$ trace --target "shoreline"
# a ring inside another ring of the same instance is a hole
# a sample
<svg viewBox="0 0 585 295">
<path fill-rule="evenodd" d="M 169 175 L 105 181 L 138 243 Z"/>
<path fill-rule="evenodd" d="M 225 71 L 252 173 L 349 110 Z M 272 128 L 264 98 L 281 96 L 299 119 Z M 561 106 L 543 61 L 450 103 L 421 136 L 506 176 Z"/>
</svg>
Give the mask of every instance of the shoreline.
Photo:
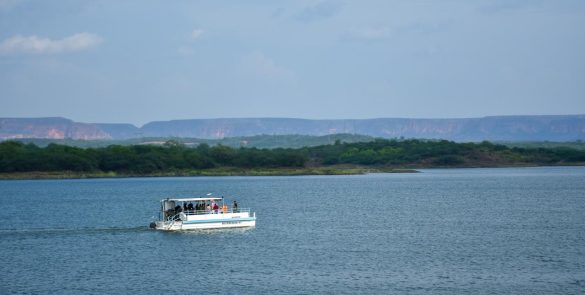
<svg viewBox="0 0 585 295">
<path fill-rule="evenodd" d="M 175 171 L 152 173 L 127 173 L 105 172 L 79 172 L 69 171 L 47 172 L 20 172 L 0 173 L 0 180 L 16 180 L 73 179 L 114 178 L 137 178 L 160 177 L 196 177 L 200 176 L 204 177 L 227 176 L 297 176 L 340 175 L 363 175 L 371 173 L 423 173 L 419 170 L 434 169 L 462 169 L 485 168 L 525 168 L 548 167 L 584 167 L 585 163 L 580 163 L 576 165 L 565 165 L 511 165 L 489 166 L 481 165 L 475 166 L 443 167 L 439 166 L 427 167 L 420 166 L 405 168 L 377 167 L 338 167 L 334 166 L 326 167 L 292 168 L 279 168 L 249 169 L 229 167 L 200 170 Z"/>
<path fill-rule="evenodd" d="M 419 171 L 414 169 L 390 168 L 371 168 L 353 167 L 349 168 L 329 167 L 316 167 L 314 168 L 282 168 L 260 169 L 243 169 L 239 168 L 223 169 L 214 169 L 164 172 L 139 174 L 139 173 L 94 172 L 76 172 L 70 171 L 48 172 L 22 172 L 0 173 L 0 180 L 30 180 L 53 179 L 80 179 L 103 178 L 128 178 L 151 177 L 186 177 L 209 176 L 299 176 L 322 175 L 362 175 L 370 173 L 419 173 Z"/>
</svg>

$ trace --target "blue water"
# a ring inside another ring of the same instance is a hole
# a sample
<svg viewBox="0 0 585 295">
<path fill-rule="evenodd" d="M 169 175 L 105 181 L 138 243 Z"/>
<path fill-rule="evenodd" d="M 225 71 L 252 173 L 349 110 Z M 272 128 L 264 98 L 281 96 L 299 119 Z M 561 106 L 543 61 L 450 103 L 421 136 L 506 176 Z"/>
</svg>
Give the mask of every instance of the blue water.
<svg viewBox="0 0 585 295">
<path fill-rule="evenodd" d="M 484 294 L 572 294 L 585 293 L 585 168 L 550 168 L 425 170 L 417 174 L 375 174 L 360 176 L 147 178 L 117 179 L 0 181 L 0 293 L 68 294 L 173 293 L 292 294 L 337 293 Z M 252 207 L 258 214 L 257 228 L 248 230 L 223 230 L 183 233 L 160 232 L 148 229 L 148 224 L 157 213 L 160 198 L 171 196 L 200 196 L 209 192 L 224 195 L 228 201 L 236 199 L 241 207 Z"/>
</svg>

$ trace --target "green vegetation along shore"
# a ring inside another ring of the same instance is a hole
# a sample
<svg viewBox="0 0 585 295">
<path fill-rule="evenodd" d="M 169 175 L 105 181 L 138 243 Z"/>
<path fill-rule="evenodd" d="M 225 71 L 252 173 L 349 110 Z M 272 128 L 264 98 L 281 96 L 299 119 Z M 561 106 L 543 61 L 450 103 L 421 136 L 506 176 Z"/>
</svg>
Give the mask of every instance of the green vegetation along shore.
<svg viewBox="0 0 585 295">
<path fill-rule="evenodd" d="M 378 139 L 374 137 L 357 134 L 347 134 L 342 133 L 320 136 L 291 134 L 287 135 L 261 135 L 238 137 L 228 137 L 220 139 L 187 138 L 181 137 L 147 137 L 127 139 L 111 140 L 85 140 L 63 139 L 29 138 L 18 139 L 18 141 L 26 144 L 31 143 L 43 148 L 51 144 L 56 144 L 84 148 L 95 148 L 106 147 L 112 145 L 120 145 L 124 146 L 135 145 L 163 145 L 170 140 L 184 145 L 187 147 L 195 147 L 201 144 L 207 144 L 210 146 L 222 145 L 237 148 L 243 147 L 264 149 L 287 148 L 299 148 L 333 144 L 334 142 L 339 141 L 345 143 L 370 142 Z M 581 140 L 560 142 L 548 141 L 497 141 L 493 143 L 507 146 L 511 148 L 515 147 L 524 148 L 570 148 L 580 150 L 585 150 L 585 143 Z M 396 138 L 396 140 L 405 140 L 401 139 Z"/>
<path fill-rule="evenodd" d="M 53 144 L 44 147 L 13 141 L 0 142 L 0 179 L 50 178 L 123 177 L 146 176 L 205 176 L 228 175 L 312 175 L 359 174 L 377 172 L 410 172 L 418 168 L 541 166 L 564 165 L 585 165 L 585 151 L 568 148 L 513 148 L 488 142 L 476 143 L 458 143 L 447 141 L 407 140 L 387 140 L 378 139 L 368 142 L 344 143 L 337 141 L 333 144 L 293 149 L 278 149 L 236 148 L 220 145 L 212 146 L 201 144 L 196 147 L 189 147 L 175 141 L 169 141 L 160 146 L 144 145 L 122 146 L 118 145 L 96 148 L 82 148 Z"/>
<path fill-rule="evenodd" d="M 289 168 L 254 168 L 248 169 L 233 167 L 228 167 L 224 168 L 214 168 L 198 170 L 180 170 L 165 172 L 149 173 L 145 174 L 141 173 L 93 172 L 60 171 L 46 172 L 16 172 L 0 173 L 0 179 L 7 180 L 34 179 L 74 179 L 97 178 L 115 178 L 138 177 L 181 177 L 204 176 L 292 176 L 315 175 L 355 175 L 371 173 L 417 173 L 418 171 L 414 169 L 372 168 L 374 167 L 311 167 Z"/>
</svg>

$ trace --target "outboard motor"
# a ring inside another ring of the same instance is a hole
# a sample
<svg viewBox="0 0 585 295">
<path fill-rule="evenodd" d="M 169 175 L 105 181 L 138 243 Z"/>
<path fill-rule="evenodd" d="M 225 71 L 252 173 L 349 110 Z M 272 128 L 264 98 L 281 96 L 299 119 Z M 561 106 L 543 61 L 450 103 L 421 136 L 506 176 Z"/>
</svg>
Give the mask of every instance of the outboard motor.
<svg viewBox="0 0 585 295">
<path fill-rule="evenodd" d="M 156 227 L 156 223 L 155 222 L 151 222 L 149 226 L 151 229 L 155 229 Z"/>
</svg>

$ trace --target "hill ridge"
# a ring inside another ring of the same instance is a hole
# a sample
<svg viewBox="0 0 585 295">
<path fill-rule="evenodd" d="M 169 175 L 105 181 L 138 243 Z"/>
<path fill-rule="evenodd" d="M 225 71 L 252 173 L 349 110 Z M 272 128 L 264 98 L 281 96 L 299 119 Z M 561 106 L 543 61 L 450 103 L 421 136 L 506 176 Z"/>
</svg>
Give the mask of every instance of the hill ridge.
<svg viewBox="0 0 585 295">
<path fill-rule="evenodd" d="M 182 137 L 212 139 L 260 135 L 284 135 L 293 134 L 318 136 L 341 133 L 358 134 L 375 137 L 390 138 L 409 138 L 442 139 L 457 141 L 507 140 L 518 141 L 572 141 L 585 139 L 585 115 L 509 115 L 507 116 L 489 116 L 473 118 L 383 118 L 361 119 L 324 119 L 280 118 L 222 118 L 200 119 L 182 119 L 150 122 L 138 127 L 132 124 L 116 123 L 83 123 L 60 117 L 26 118 L 0 118 L 0 140 L 27 138 L 105 140 L 113 140 L 147 137 Z"/>
</svg>

